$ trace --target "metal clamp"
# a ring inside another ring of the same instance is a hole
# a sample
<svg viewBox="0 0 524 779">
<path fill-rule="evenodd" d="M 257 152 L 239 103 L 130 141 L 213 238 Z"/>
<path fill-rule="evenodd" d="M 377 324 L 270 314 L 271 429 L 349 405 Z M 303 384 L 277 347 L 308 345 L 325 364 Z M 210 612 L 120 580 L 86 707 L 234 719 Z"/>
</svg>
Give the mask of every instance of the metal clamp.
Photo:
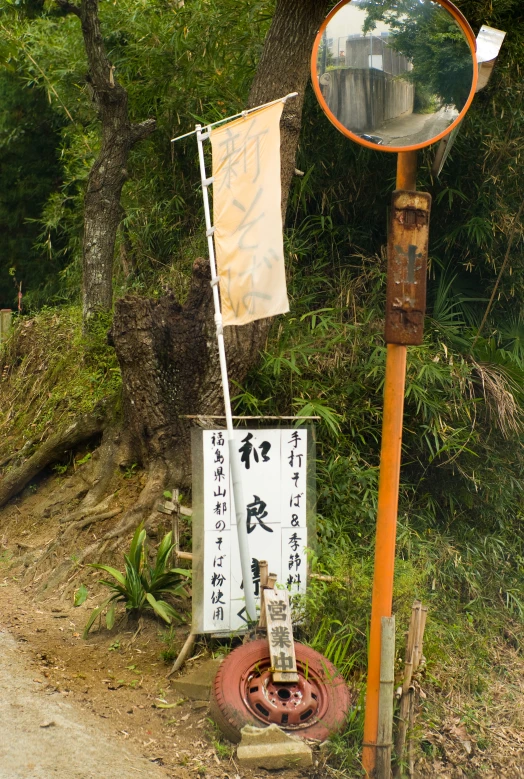
<svg viewBox="0 0 524 779">
<path fill-rule="evenodd" d="M 223 324 L 222 315 L 220 314 L 215 314 L 215 316 L 216 332 L 218 336 L 223 335 Z"/>
</svg>

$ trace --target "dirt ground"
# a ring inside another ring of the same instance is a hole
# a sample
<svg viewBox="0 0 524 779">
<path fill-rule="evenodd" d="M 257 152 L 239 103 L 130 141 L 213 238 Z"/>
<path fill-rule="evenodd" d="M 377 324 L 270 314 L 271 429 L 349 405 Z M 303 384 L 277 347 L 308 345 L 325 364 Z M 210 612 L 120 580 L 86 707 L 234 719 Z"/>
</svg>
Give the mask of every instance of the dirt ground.
<svg viewBox="0 0 524 779">
<path fill-rule="evenodd" d="M 59 479 L 49 475 L 0 511 L 0 673 L 5 708 L 0 727 L 11 719 L 10 712 L 15 710 L 21 718 L 14 730 L 9 754 L 0 748 L 0 779 L 86 779 L 97 776 L 112 777 L 109 745 L 115 750 L 114 765 L 121 764 L 118 776 L 179 779 L 201 776 L 211 779 L 275 776 L 264 771 L 252 773 L 237 766 L 234 747 L 220 737 L 203 702 L 193 702 L 179 697 L 167 675 L 173 662 L 165 663 L 161 651 L 180 649 L 187 635 L 187 623 L 169 634 L 169 627 L 154 617 L 144 617 L 139 624 L 128 622 L 123 614 L 111 631 L 94 627 L 86 641 L 81 636 L 90 611 L 100 602 L 105 591 L 96 584 L 101 573 L 83 566 L 78 570 L 73 564 L 71 574 L 61 586 L 52 585 L 53 573 L 69 556 L 74 562 L 76 554 L 100 534 L 99 525 L 91 526 L 39 567 L 38 558 L 64 527 L 62 520 L 76 508 L 87 468 L 78 469 L 72 476 Z M 75 736 L 71 744 L 72 730 L 79 734 L 85 724 L 84 743 L 100 740 L 100 757 L 77 769 L 65 756 L 87 752 Z M 117 484 L 113 505 L 125 508 L 135 500 L 143 483 L 140 474 Z M 42 760 L 44 753 L 56 756 L 53 771 L 38 773 L 39 758 L 30 759 L 24 741 L 15 735 L 28 729 L 32 752 Z M 87 601 L 78 608 L 73 605 L 74 592 L 82 582 L 90 589 Z M 193 669 L 211 655 L 201 647 L 186 667 Z M 281 771 L 277 774 L 286 779 L 319 775 L 316 769 L 305 774 L 297 771 Z M 159 513 L 159 526 L 152 531 L 161 536 L 168 528 L 169 518 Z M 55 701 L 69 704 L 59 716 Z M 103 560 L 121 567 L 121 557 Z M 39 726 L 60 719 L 60 726 Z M 112 522 L 104 522 L 103 530 L 108 530 Z M 123 549 L 129 546 L 129 539 L 124 539 Z M 185 606 L 189 620 L 190 601 Z M 45 738 L 47 752 L 40 747 Z M 145 772 L 144 763 L 150 766 L 150 773 Z"/>
<path fill-rule="evenodd" d="M 89 464 L 59 478 L 49 474 L 0 511 L 0 677 L 3 689 L 0 710 L 0 730 L 7 735 L 0 743 L 0 779 L 81 779 L 143 776 L 148 779 L 189 779 L 198 775 L 212 779 L 267 779 L 276 773 L 245 771 L 236 761 L 234 748 L 221 738 L 209 717 L 207 704 L 181 699 L 167 675 L 172 661 L 166 665 L 161 653 L 169 649 L 174 653 L 183 645 L 189 625 L 179 626 L 168 638 L 166 626 L 153 618 L 144 618 L 139 626 L 122 618 L 111 631 L 94 629 L 86 641 L 81 638 L 88 614 L 100 601 L 103 590 L 96 583 L 100 573 L 75 563 L 78 554 L 102 533 L 100 523 L 86 526 L 40 564 L 41 556 L 65 526 L 64 522 L 79 503 Z M 485 729 L 487 748 L 481 749 L 464 724 L 465 700 L 446 697 L 447 714 L 418 726 L 418 739 L 429 755 L 418 759 L 415 774 L 418 779 L 458 779 L 474 777 L 518 779 L 524 776 L 524 666 L 519 648 L 500 647 L 500 663 L 508 668 L 506 683 L 493 678 L 491 725 Z M 359 774 L 327 765 L 323 752 L 314 752 L 315 766 L 309 771 L 277 771 L 281 779 L 355 777 Z M 142 475 L 136 473 L 114 485 L 113 507 L 125 508 L 134 502 L 142 487 Z M 74 591 L 84 582 L 90 591 L 87 601 L 77 609 L 73 604 Z M 63 582 L 53 585 L 53 573 L 69 559 L 72 568 Z M 195 668 L 209 656 L 209 647 L 200 647 L 187 668 Z M 151 529 L 158 538 L 168 529 L 169 518 L 159 513 L 158 526 Z M 115 557 L 102 561 L 121 567 L 121 551 Z M 104 532 L 119 520 L 118 516 L 103 521 Z M 122 549 L 128 548 L 129 539 L 124 539 Z"/>
<path fill-rule="evenodd" d="M 181 699 L 165 676 L 169 667 L 160 659 L 159 625 L 146 623 L 135 640 L 133 631 L 124 629 L 95 633 L 85 642 L 81 637 L 85 614 L 76 609 L 53 605 L 53 598 L 36 606 L 8 579 L 0 582 L 0 677 L 2 681 L 2 704 L 4 713 L 0 720 L 4 744 L 10 743 L 9 759 L 0 748 L 0 779 L 47 779 L 52 776 L 58 779 L 89 779 L 96 777 L 136 776 L 187 779 L 196 775 L 215 779 L 262 776 L 239 768 L 228 745 L 220 742 L 205 704 Z M 303 775 L 292 771 L 279 774 L 291 778 Z M 44 756 L 54 767 L 47 774 Z M 128 768 L 121 774 L 122 763 L 123 754 Z M 153 771 L 153 764 L 163 767 L 162 771 Z M 143 766 L 149 760 L 150 772 Z"/>
<path fill-rule="evenodd" d="M 124 771 L 127 775 L 152 779 L 166 779 L 166 774 L 144 758 L 115 743 L 110 730 L 106 728 L 89 713 L 78 708 L 68 700 L 64 691 L 49 688 L 41 679 L 33 678 L 35 671 L 26 664 L 25 651 L 20 644 L 6 632 L 0 631 L 0 676 L 2 691 L 0 706 L 0 730 L 2 734 L 0 749 L 0 776 L 6 779 L 48 779 L 52 777 L 76 777 L 80 779 L 96 779 L 102 772 L 107 779 L 119 779 Z"/>
</svg>

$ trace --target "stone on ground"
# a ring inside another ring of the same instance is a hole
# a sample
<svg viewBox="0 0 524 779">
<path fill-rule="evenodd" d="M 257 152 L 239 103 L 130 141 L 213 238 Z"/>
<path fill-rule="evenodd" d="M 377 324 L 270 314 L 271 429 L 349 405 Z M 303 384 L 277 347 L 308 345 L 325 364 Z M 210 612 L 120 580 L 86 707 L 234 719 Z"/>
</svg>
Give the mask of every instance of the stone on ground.
<svg viewBox="0 0 524 779">
<path fill-rule="evenodd" d="M 212 684 L 218 670 L 221 660 L 219 659 L 211 659 L 206 661 L 189 673 L 185 675 L 173 680 L 172 684 L 177 692 L 187 698 L 197 701 L 209 701 Z"/>
<path fill-rule="evenodd" d="M 312 752 L 310 747 L 302 740 L 285 732 L 274 723 L 267 727 L 262 728 L 246 725 L 241 729 L 242 739 L 237 749 L 237 756 L 239 763 L 245 767 L 254 768 L 264 768 L 270 770 L 292 768 L 304 768 L 312 765 Z"/>
</svg>

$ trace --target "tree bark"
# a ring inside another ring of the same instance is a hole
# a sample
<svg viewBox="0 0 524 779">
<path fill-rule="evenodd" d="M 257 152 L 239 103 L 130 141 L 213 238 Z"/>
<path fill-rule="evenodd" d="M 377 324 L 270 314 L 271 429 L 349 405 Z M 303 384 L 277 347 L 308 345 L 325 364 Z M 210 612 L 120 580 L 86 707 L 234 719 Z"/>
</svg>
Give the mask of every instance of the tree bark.
<svg viewBox="0 0 524 779">
<path fill-rule="evenodd" d="M 251 89 L 249 99 L 249 107 L 265 103 L 294 91 L 298 92 L 298 97 L 287 102 L 281 119 L 281 159 L 282 209 L 283 221 L 286 213 L 289 192 L 295 171 L 295 162 L 300 132 L 305 93 L 309 79 L 311 52 L 315 37 L 331 3 L 330 0 L 278 0 L 270 29 L 266 38 L 262 54 Z"/>
<path fill-rule="evenodd" d="M 191 422 L 184 415 L 224 414 L 224 410 L 213 314 L 212 290 L 209 281 L 209 261 L 200 258 L 194 263 L 190 293 L 183 307 L 171 295 L 155 300 L 128 295 L 116 302 L 112 337 L 122 373 L 124 393 L 124 413 L 135 448 L 143 464 L 162 459 L 166 465 L 171 483 L 181 486 L 189 486 L 191 470 L 190 435 Z M 242 381 L 261 347 L 264 335 L 260 327 L 245 328 L 226 328 L 225 333 L 230 381 Z"/>
<path fill-rule="evenodd" d="M 82 0 L 78 6 L 64 0 L 56 0 L 57 4 L 65 10 L 79 16 L 89 68 L 87 81 L 92 91 L 92 98 L 101 123 L 101 145 L 100 152 L 89 174 L 84 203 L 83 268 L 83 313 L 84 325 L 97 313 L 112 310 L 112 283 L 114 250 L 117 231 L 121 218 L 120 198 L 123 185 L 127 177 L 127 164 L 130 150 L 136 142 L 148 136 L 154 131 L 156 124 L 154 118 L 135 125 L 129 121 L 127 91 L 119 84 L 105 50 L 98 13 L 98 0 Z"/>
</svg>

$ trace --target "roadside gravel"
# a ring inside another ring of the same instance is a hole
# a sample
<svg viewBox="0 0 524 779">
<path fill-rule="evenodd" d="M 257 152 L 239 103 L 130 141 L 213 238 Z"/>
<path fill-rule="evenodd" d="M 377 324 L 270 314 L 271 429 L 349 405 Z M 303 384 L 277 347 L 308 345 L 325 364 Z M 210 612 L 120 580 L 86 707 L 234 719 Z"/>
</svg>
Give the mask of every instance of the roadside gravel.
<svg viewBox="0 0 524 779">
<path fill-rule="evenodd" d="M 0 631 L 0 779 L 102 779 L 168 779 L 168 774 L 144 758 L 125 749 L 105 731 L 102 723 L 89 713 L 64 700 L 60 693 L 46 691 L 32 677 L 21 647 L 9 633 Z"/>
</svg>

